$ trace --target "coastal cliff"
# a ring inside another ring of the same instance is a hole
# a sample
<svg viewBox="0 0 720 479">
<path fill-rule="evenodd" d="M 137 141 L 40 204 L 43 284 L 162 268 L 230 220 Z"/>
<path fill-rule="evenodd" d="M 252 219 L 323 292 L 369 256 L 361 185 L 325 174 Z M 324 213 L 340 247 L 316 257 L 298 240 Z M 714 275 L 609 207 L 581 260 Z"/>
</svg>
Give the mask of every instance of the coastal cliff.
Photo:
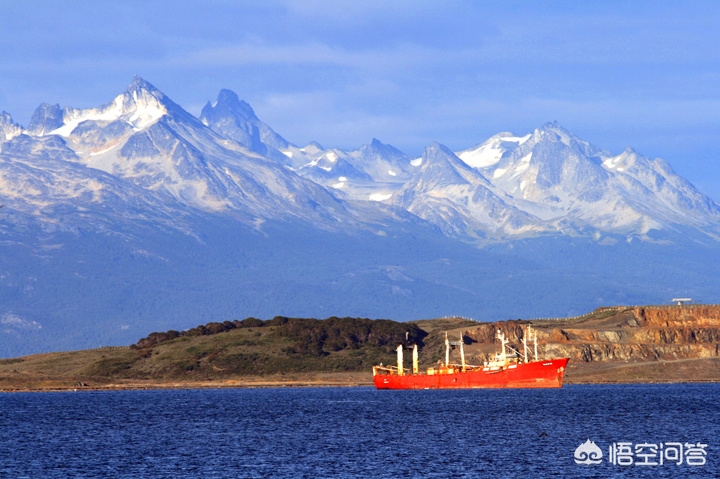
<svg viewBox="0 0 720 479">
<path fill-rule="evenodd" d="M 472 343 L 478 343 L 476 355 L 479 360 L 487 360 L 497 348 L 495 334 L 498 329 L 503 331 L 516 349 L 522 350 L 522 339 L 529 324 L 536 331 L 543 355 L 568 357 L 575 362 L 596 362 L 640 360 L 644 361 L 707 358 L 718 357 L 720 353 L 720 306 L 700 305 L 684 305 L 680 306 L 657 306 L 602 308 L 584 317 L 571 319 L 524 321 L 520 320 L 481 324 L 464 332 L 464 336 Z"/>
<path fill-rule="evenodd" d="M 648 306 L 600 308 L 585 316 L 566 319 L 520 320 L 478 324 L 461 332 L 467 345 L 466 352 L 475 363 L 481 363 L 492 357 L 498 349 L 497 330 L 502 331 L 510 341 L 511 346 L 522 353 L 523 349 L 522 339 L 529 325 L 537 332 L 540 357 L 570 357 L 567 380 L 583 382 L 590 377 L 602 382 L 608 382 L 633 379 L 661 381 L 666 380 L 716 380 L 718 375 L 716 363 L 720 362 L 720 305 L 683 305 L 679 306 Z M 621 368 L 635 371 L 624 375 L 619 373 Z M 647 371 L 653 368 L 659 369 L 648 376 Z"/>
</svg>

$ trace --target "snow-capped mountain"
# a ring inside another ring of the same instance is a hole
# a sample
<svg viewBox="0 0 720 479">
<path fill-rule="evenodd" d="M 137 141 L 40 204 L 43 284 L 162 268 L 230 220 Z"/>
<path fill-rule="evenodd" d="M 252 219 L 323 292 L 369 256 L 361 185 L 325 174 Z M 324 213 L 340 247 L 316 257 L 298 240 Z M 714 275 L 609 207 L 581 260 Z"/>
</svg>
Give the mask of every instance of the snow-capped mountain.
<svg viewBox="0 0 720 479">
<path fill-rule="evenodd" d="M 688 227 L 720 239 L 720 207 L 675 173 L 665 161 L 648 159 L 629 149 L 616 156 L 580 139 L 551 122 L 522 137 L 503 132 L 472 148 L 454 154 L 436 142 L 428 147 L 421 158 L 414 159 L 376 139 L 356 150 L 326 149 L 314 142 L 301 148 L 291 143 L 258 118 L 251 106 L 229 90 L 221 90 L 215 102 L 207 104 L 197 119 L 141 78 L 136 76 L 126 91 L 99 108 L 77 109 L 43 103 L 34 114 L 26 131 L 5 112 L 0 116 L 3 161 L 19 162 L 42 157 L 70 178 L 52 180 L 53 185 L 65 185 L 62 191 L 43 188 L 28 191 L 44 192 L 41 199 L 27 200 L 23 211 L 32 210 L 30 203 L 68 202 L 67 191 L 84 192 L 84 183 L 97 185 L 122 179 L 136 188 L 135 197 L 146 195 L 147 204 L 165 203 L 165 216 L 183 206 L 200 213 L 230 214 L 247 224 L 257 225 L 268 219 L 298 218 L 313 225 L 331 229 L 343 224 L 362 229 L 369 224 L 407 221 L 411 216 L 436 226 L 447 235 L 473 241 L 494 241 L 541 235 L 629 235 L 649 239 L 656 232 Z M 22 183 L 17 169 L 6 168 L 2 190 L 8 201 L 21 202 Z M 398 207 L 411 215 L 404 217 L 381 203 Z M 83 175 L 95 181 L 78 182 Z M 370 201 L 376 204 L 375 208 L 361 204 Z M 69 164 L 86 166 L 83 171 Z"/>
<path fill-rule="evenodd" d="M 708 302 L 720 287 L 713 267 L 720 259 L 720 206 L 675 173 L 665 161 L 645 157 L 630 149 L 616 155 L 586 143 L 552 122 L 522 136 L 504 132 L 457 154 L 438 143 L 431 143 L 417 159 L 375 139 L 357 149 L 326 148 L 314 142 L 301 147 L 285 140 L 232 91 L 224 90 L 195 117 L 138 76 L 126 90 L 105 105 L 83 110 L 42 103 L 25 129 L 3 111 L 0 124 L 0 355 L 132 341 L 152 331 L 195 326 L 199 322 L 254 316 L 293 315 L 355 315 L 412 319 L 457 313 L 482 319 L 574 314 L 605 304 L 664 301 L 675 295 L 703 295 Z"/>
<path fill-rule="evenodd" d="M 555 123 L 549 123 L 529 134 L 521 137 L 502 132 L 476 147 L 457 153 L 461 159 L 489 179 L 492 184 L 507 195 L 507 202 L 545 221 L 561 221 L 563 225 L 572 225 L 578 230 L 590 229 L 606 233 L 643 236 L 653 230 L 671 229 L 678 225 L 690 226 L 714 237 L 719 237 L 720 206 L 673 172 L 669 165 L 661 159 L 651 160 L 629 149 L 617 156 L 595 147 L 571 134 Z"/>
<path fill-rule="evenodd" d="M 197 119 L 143 79 L 136 77 L 126 91 L 104 106 L 87 109 L 62 108 L 58 105 L 42 104 L 34 114 L 26 131 L 5 112 L 0 117 L 3 156 L 16 160 L 40 157 L 86 166 L 85 175 L 107 173 L 93 185 L 120 178 L 148 196 L 148 204 L 164 200 L 166 216 L 180 206 L 207 213 L 230 214 L 248 224 L 257 225 L 268 219 L 296 218 L 328 229 L 344 223 L 360 229 L 367 223 L 407 221 L 379 203 L 396 206 L 450 235 L 472 241 L 493 241 L 540 235 L 629 235 L 649 239 L 654 231 L 669 231 L 688 226 L 714 238 L 720 238 L 720 207 L 679 176 L 662 159 L 650 160 L 629 149 L 616 156 L 576 137 L 556 123 L 549 123 L 522 137 L 503 132 L 472 148 L 454 154 L 436 142 L 428 147 L 421 158 L 414 159 L 376 139 L 356 150 L 326 149 L 314 142 L 301 148 L 291 143 L 258 118 L 251 106 L 229 90 L 221 90 L 215 102 L 207 104 Z M 60 191 L 46 192 L 44 201 L 50 203 L 64 197 Z M 23 182 L 10 176 L 4 187 L 8 196 L 10 185 Z M 56 164 L 58 171 L 70 171 L 63 162 Z M 360 204 L 369 201 L 377 204 L 375 209 Z M 53 184 L 69 185 L 73 182 L 56 180 Z"/>
<path fill-rule="evenodd" d="M 259 119 L 250 105 L 239 99 L 234 92 L 222 89 L 216 101 L 205 106 L 200 117 L 203 123 L 219 134 L 231 139 L 257 153 L 277 161 L 298 174 L 332 190 L 341 197 L 362 200 L 376 201 L 386 199 L 412 177 L 413 170 L 408 157 L 400 151 L 375 139 L 356 150 L 346 151 L 338 148 L 324 149 L 320 144 L 313 142 L 303 147 L 292 144 Z"/>
<path fill-rule="evenodd" d="M 654 231 L 676 230 L 678 226 L 688 226 L 713 237 L 720 237 L 718 205 L 674 173 L 667 163 L 659 159 L 651 160 L 629 150 L 618 155 L 600 149 L 574 136 L 556 123 L 549 123 L 523 137 L 503 132 L 474 147 L 457 153 L 462 162 L 445 160 L 446 181 L 437 183 L 436 153 L 446 149 L 437 144 L 428 147 L 429 158 L 412 159 L 398 150 L 375 139 L 353 152 L 337 148 L 326 149 L 315 142 L 300 148 L 286 140 L 258 118 L 250 106 L 228 90 L 222 90 L 215 103 L 206 105 L 200 118 L 213 130 L 273 159 L 299 175 L 324 187 L 337 197 L 352 200 L 369 200 L 400 206 L 453 236 L 464 236 L 468 239 L 495 240 L 548 234 L 597 236 L 626 235 L 649 239 Z M 454 171 L 456 183 L 448 169 Z"/>
<path fill-rule="evenodd" d="M 294 169 L 299 174 L 335 191 L 335 193 L 351 199 L 360 200 L 381 201 L 386 200 L 412 178 L 417 169 L 411 165 L 410 158 L 390 145 L 385 144 L 374 138 L 370 144 L 364 145 L 357 150 L 347 151 L 337 148 L 326 150 L 316 143 L 307 146 L 296 151 L 290 151 L 294 157 L 302 157 L 304 164 Z"/>
<path fill-rule="evenodd" d="M 263 156 L 231 138 L 222 136 L 174 103 L 152 85 L 137 77 L 126 91 L 104 107 L 81 110 L 42 105 L 35 114 L 27 132 L 5 143 L 2 152 L 12 152 L 16 157 L 33 155 L 31 150 L 46 144 L 56 148 L 56 154 L 46 150 L 46 155 L 83 165 L 91 171 L 101 171 L 126 181 L 149 193 L 165 195 L 174 199 L 168 208 L 176 208 L 179 204 L 199 211 L 231 215 L 251 225 L 269 219 L 297 218 L 325 228 L 341 223 L 349 223 L 359 227 L 360 222 L 345 204 L 324 188 L 293 173 L 277 162 Z M 44 139 L 33 142 L 28 139 Z"/>
<path fill-rule="evenodd" d="M 423 153 L 418 171 L 405 185 L 392 196 L 393 203 L 398 205 L 436 225 L 446 233 L 453 236 L 483 238 L 489 235 L 502 236 L 514 236 L 532 233 L 539 233 L 548 229 L 540 219 L 517 208 L 505 200 L 513 200 L 499 190 L 478 171 L 464 163 L 451 151 L 438 143 L 432 143 Z"/>
</svg>

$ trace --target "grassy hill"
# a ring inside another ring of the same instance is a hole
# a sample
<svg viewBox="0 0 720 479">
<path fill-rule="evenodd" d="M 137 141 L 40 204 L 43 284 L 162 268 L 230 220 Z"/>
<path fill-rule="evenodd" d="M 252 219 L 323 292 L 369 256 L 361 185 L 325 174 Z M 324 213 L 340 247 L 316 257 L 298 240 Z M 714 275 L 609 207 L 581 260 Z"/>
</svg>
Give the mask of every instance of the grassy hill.
<svg viewBox="0 0 720 479">
<path fill-rule="evenodd" d="M 404 323 L 387 320 L 332 317 L 324 320 L 280 317 L 265 321 L 253 318 L 240 321 L 213 322 L 184 331 L 154 332 L 130 346 L 37 355 L 0 360 L 0 390 L 91 388 L 186 387 L 372 384 L 371 367 L 381 363 L 395 365 L 397 344 L 419 344 L 421 367 L 428 367 L 443 359 L 445 332 L 454 341 L 463 338 L 469 364 L 480 364 L 498 350 L 494 334 L 500 328 L 517 350 L 526 326 L 531 324 L 540 337 L 541 355 L 570 358 L 565 383 L 720 381 L 720 306 L 699 306 L 683 307 L 621 307 L 600 309 L 581 317 L 552 320 L 518 320 L 483 323 L 458 318 L 426 320 Z M 453 350 L 451 360 L 459 361 L 458 352 Z"/>
<path fill-rule="evenodd" d="M 374 364 L 395 362 L 395 348 L 402 342 L 422 344 L 427 333 L 415 324 L 357 318 L 329 318 L 325 320 L 277 317 L 266 321 L 251 318 L 241 321 L 205 324 L 183 332 L 173 331 L 153 333 L 131 346 L 62 353 L 54 353 L 0 360 L 0 388 L 11 388 L 26 384 L 29 388 L 55 384 L 62 388 L 77 384 L 98 385 L 132 381 L 162 382 L 192 381 L 220 381 L 238 377 L 255 376 L 269 377 L 300 373 L 326 373 L 369 372 Z"/>
</svg>

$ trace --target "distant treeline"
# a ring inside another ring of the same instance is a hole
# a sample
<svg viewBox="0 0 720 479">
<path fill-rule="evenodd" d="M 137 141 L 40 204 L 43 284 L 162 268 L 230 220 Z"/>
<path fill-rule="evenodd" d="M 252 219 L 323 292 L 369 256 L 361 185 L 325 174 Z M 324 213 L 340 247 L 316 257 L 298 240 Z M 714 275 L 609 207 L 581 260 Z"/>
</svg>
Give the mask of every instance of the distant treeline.
<svg viewBox="0 0 720 479">
<path fill-rule="evenodd" d="M 137 342 L 134 348 L 147 349 L 163 342 L 186 336 L 200 336 L 217 334 L 240 328 L 260 328 L 275 327 L 273 333 L 277 337 L 292 339 L 296 344 L 286 349 L 287 353 L 307 354 L 315 356 L 321 356 L 333 351 L 348 349 L 357 349 L 365 345 L 377 346 L 388 352 L 394 350 L 398 344 L 417 344 L 422 346 L 422 340 L 428 334 L 414 324 L 397 322 L 390 320 L 373 320 L 365 318 L 333 317 L 323 320 L 308 318 L 290 318 L 278 316 L 270 320 L 262 320 L 252 317 L 241 320 L 208 323 L 182 332 L 172 330 L 165 332 L 154 332 Z"/>
</svg>

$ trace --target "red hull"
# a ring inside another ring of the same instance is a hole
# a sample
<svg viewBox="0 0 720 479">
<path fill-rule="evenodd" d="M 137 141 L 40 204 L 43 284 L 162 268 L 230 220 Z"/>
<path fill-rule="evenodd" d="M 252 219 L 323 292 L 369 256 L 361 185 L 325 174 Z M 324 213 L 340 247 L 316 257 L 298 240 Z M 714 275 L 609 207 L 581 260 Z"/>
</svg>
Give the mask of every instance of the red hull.
<svg viewBox="0 0 720 479">
<path fill-rule="evenodd" d="M 559 358 L 518 364 L 505 369 L 491 370 L 478 370 L 448 374 L 410 374 L 406 375 L 386 374 L 379 374 L 374 376 L 374 383 L 377 389 L 445 389 L 486 388 L 561 388 L 568 358 Z"/>
</svg>

